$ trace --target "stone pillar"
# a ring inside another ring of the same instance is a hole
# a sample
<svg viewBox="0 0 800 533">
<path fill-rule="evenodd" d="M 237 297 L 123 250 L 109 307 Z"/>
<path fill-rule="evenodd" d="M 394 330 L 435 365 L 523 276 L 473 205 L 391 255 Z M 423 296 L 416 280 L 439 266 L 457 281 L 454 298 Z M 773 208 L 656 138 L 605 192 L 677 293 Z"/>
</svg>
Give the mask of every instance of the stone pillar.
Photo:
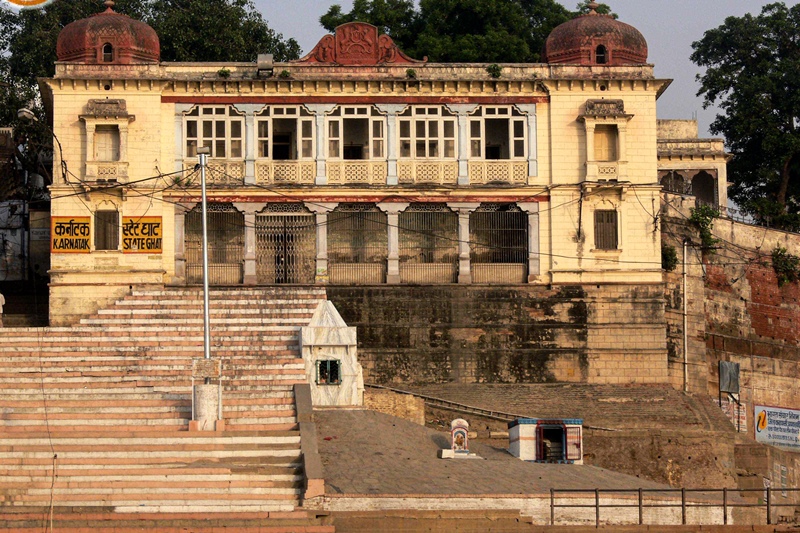
<svg viewBox="0 0 800 533">
<path fill-rule="evenodd" d="M 175 104 L 174 136 L 175 142 L 174 150 L 175 158 L 175 171 L 180 172 L 184 170 L 183 160 L 185 152 L 185 131 L 183 127 L 183 123 L 184 113 L 190 111 L 193 106 L 192 104 Z M 185 177 L 193 169 L 187 169 L 187 173 L 180 177 Z M 199 176 L 197 179 L 199 183 Z"/>
<path fill-rule="evenodd" d="M 400 284 L 399 261 L 399 213 L 406 209 L 410 203 L 378 203 L 377 207 L 387 214 L 388 240 L 387 284 Z"/>
<path fill-rule="evenodd" d="M 469 185 L 470 183 L 468 168 L 468 161 L 470 157 L 469 115 L 475 111 L 478 106 L 471 104 L 455 104 L 446 106 L 454 113 L 457 114 L 458 122 L 458 185 Z"/>
<path fill-rule="evenodd" d="M 238 104 L 234 107 L 239 111 L 245 113 L 245 121 L 243 134 L 245 143 L 244 147 L 245 169 L 244 184 L 256 184 L 255 173 L 255 161 L 256 157 L 255 140 L 256 133 L 255 118 L 255 114 L 264 108 L 264 104 Z"/>
<path fill-rule="evenodd" d="M 529 203 L 517 203 L 518 207 L 528 213 L 528 283 L 535 282 L 541 275 L 539 217 L 539 205 L 536 201 Z"/>
<path fill-rule="evenodd" d="M 387 185 L 396 185 L 399 183 L 397 162 L 398 158 L 398 152 L 397 115 L 405 110 L 408 106 L 405 104 L 376 104 L 376 107 L 382 112 L 387 114 L 386 146 L 387 158 Z"/>
<path fill-rule="evenodd" d="M 470 267 L 470 247 L 469 242 L 470 238 L 469 229 L 469 217 L 470 213 L 479 207 L 480 203 L 447 203 L 448 207 L 458 213 L 459 220 L 458 233 L 459 257 L 459 268 L 458 283 L 463 284 L 468 284 L 472 283 Z"/>
<path fill-rule="evenodd" d="M 337 104 L 306 104 L 305 107 L 311 112 L 315 114 L 316 164 L 316 170 L 315 185 L 327 185 L 326 161 L 325 150 L 325 141 L 327 138 L 327 133 L 325 130 L 325 115 L 334 110 Z"/>
<path fill-rule="evenodd" d="M 316 221 L 316 266 L 315 283 L 320 284 L 327 284 L 329 280 L 328 269 L 327 224 L 328 218 L 328 214 L 338 206 L 338 203 L 311 203 L 305 202 L 306 208 L 315 213 Z"/>
<path fill-rule="evenodd" d="M 538 175 L 538 149 L 536 104 L 517 104 L 516 107 L 527 116 L 528 142 L 528 163 L 529 167 L 528 174 L 529 177 L 534 177 Z"/>
<path fill-rule="evenodd" d="M 627 163 L 628 159 L 627 154 L 627 122 L 621 122 L 617 124 L 618 134 L 618 175 L 617 179 L 620 181 L 627 181 L 628 174 L 627 171 Z"/>
<path fill-rule="evenodd" d="M 174 209 L 174 250 L 175 272 L 173 284 L 185 284 L 187 280 L 186 267 L 185 240 L 185 219 L 186 213 L 192 209 L 193 205 L 181 204 L 175 204 Z"/>
<path fill-rule="evenodd" d="M 256 262 L 256 213 L 265 207 L 267 203 L 233 203 L 235 208 L 244 213 L 245 229 L 244 227 L 245 237 L 244 274 L 243 285 L 257 285 Z"/>
</svg>

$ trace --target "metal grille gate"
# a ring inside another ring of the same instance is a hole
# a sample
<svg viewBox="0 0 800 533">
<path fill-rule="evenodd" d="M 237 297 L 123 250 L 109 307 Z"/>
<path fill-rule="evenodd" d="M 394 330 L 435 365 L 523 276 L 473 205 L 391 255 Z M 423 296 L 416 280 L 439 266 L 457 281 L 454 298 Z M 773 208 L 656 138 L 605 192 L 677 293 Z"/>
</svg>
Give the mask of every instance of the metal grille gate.
<svg viewBox="0 0 800 533">
<path fill-rule="evenodd" d="M 243 280 L 244 240 L 244 215 L 235 209 L 231 204 L 209 203 L 207 216 L 208 228 L 209 285 L 226 285 L 241 284 Z M 202 206 L 197 206 L 186 214 L 185 244 L 187 261 L 187 283 L 203 283 L 202 254 Z"/>
<path fill-rule="evenodd" d="M 432 204 L 414 203 L 399 215 L 399 253 L 401 283 L 453 283 L 457 281 L 458 273 L 458 215 L 447 208 L 445 204 Z"/>
<path fill-rule="evenodd" d="M 264 212 L 256 216 L 256 242 L 257 280 L 259 284 L 313 284 L 315 279 L 316 249 L 316 232 L 315 217 L 299 204 L 269 204 Z"/>
<path fill-rule="evenodd" d="M 382 212 L 373 204 L 354 203 L 352 204 L 341 204 L 329 214 L 327 228 L 329 259 L 329 277 L 331 283 L 345 284 L 368 283 L 385 283 L 388 255 L 388 235 L 386 214 Z"/>
<path fill-rule="evenodd" d="M 528 215 L 514 204 L 483 204 L 470 217 L 470 254 L 472 278 L 474 283 L 524 283 L 527 278 L 527 269 Z"/>
</svg>

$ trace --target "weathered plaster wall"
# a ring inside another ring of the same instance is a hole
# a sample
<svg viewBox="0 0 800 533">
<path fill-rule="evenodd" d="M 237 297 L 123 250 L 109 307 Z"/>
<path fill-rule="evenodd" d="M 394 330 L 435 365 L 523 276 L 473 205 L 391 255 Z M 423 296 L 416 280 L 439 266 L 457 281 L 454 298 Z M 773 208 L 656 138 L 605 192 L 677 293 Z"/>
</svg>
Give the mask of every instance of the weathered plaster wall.
<svg viewBox="0 0 800 533">
<path fill-rule="evenodd" d="M 800 410 L 800 284 L 796 283 L 779 287 L 771 262 L 771 252 L 778 245 L 796 254 L 800 248 L 800 235 L 738 223 L 728 219 L 717 219 L 714 224 L 713 235 L 720 240 L 713 252 L 705 253 L 691 246 L 688 256 L 689 267 L 688 298 L 690 391 L 705 392 L 713 397 L 718 395 L 718 361 L 731 361 L 741 364 L 741 399 L 747 406 L 747 426 L 752 431 L 753 403 Z M 674 382 L 678 382 L 683 368 L 680 362 L 683 346 L 681 265 L 667 276 L 668 349 L 670 356 L 670 372 Z M 664 242 L 675 245 L 682 260 L 681 240 L 687 236 L 698 242 L 697 236 L 687 223 L 693 200 L 669 194 L 670 202 L 664 212 Z"/>
<path fill-rule="evenodd" d="M 364 368 L 365 381 L 373 383 L 520 382 L 663 383 L 667 381 L 666 348 L 664 340 L 663 287 L 656 285 L 580 286 L 548 287 L 510 286 L 327 287 L 328 296 L 349 326 L 357 326 L 359 358 Z"/>
</svg>

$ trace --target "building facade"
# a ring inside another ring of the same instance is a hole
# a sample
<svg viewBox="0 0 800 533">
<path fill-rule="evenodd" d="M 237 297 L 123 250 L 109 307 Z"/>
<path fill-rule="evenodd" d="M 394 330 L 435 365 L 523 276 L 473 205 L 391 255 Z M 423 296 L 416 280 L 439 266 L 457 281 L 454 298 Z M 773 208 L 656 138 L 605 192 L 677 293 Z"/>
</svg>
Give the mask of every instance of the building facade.
<svg viewBox="0 0 800 533">
<path fill-rule="evenodd" d="M 501 284 L 519 287 L 610 287 L 630 300 L 640 288 L 657 304 L 663 281 L 659 220 L 661 183 L 655 101 L 670 82 L 655 78 L 644 38 L 635 28 L 593 11 L 557 27 L 548 38 L 542 64 L 437 64 L 409 58 L 373 26 L 357 22 L 340 26 L 301 60 L 280 64 L 263 55 L 257 63 L 161 63 L 154 30 L 109 8 L 105 12 L 67 26 L 59 37 L 56 76 L 42 81 L 43 95 L 62 146 L 66 172 L 52 186 L 50 324 L 69 324 L 140 285 L 190 285 L 202 283 L 201 172 L 197 150 L 208 147 L 207 183 L 210 284 L 229 286 L 323 284 L 330 286 L 472 286 Z M 663 312 L 636 331 L 619 328 L 611 335 L 652 339 L 625 356 L 651 360 L 639 372 L 650 381 L 667 381 Z M 718 203 L 724 192 L 724 173 L 714 175 Z"/>
</svg>

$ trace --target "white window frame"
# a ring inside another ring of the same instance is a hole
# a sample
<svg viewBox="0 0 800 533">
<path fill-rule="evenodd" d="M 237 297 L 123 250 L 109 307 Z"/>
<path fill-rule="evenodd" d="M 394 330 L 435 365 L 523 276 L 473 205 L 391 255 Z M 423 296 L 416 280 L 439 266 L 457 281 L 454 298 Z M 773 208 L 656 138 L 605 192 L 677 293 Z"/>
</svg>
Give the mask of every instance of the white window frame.
<svg viewBox="0 0 800 533">
<path fill-rule="evenodd" d="M 277 161 L 305 161 L 314 160 L 316 148 L 315 142 L 316 138 L 315 117 L 301 106 L 268 105 L 255 115 L 255 128 L 256 160 L 274 160 L 274 143 L 275 137 L 274 120 L 279 119 L 296 120 L 296 130 L 297 134 L 294 141 L 294 147 L 297 157 L 290 159 L 281 159 Z M 263 127 L 267 128 L 267 135 L 263 136 Z M 263 154 L 265 145 L 267 149 L 266 155 Z"/>
<path fill-rule="evenodd" d="M 486 119 L 508 119 L 508 141 L 509 157 L 499 161 L 527 160 L 528 156 L 529 145 L 528 117 L 510 105 L 505 106 L 481 106 L 469 119 L 468 133 L 469 137 L 469 158 L 475 160 L 486 160 Z M 521 136 L 517 129 L 521 128 Z"/>
<path fill-rule="evenodd" d="M 344 119 L 368 119 L 368 142 L 367 146 L 368 156 L 362 161 L 383 161 L 387 159 L 386 140 L 386 134 L 387 130 L 386 117 L 371 105 L 340 105 L 326 116 L 326 123 L 325 130 L 327 134 L 326 153 L 328 159 L 340 161 L 354 161 L 344 159 L 344 139 L 345 135 L 344 128 Z"/>
<path fill-rule="evenodd" d="M 183 128 L 184 138 L 183 148 L 185 158 L 197 158 L 196 149 L 201 146 L 208 146 L 211 151 L 210 157 L 214 159 L 235 160 L 243 160 L 245 156 L 245 120 L 244 113 L 240 112 L 230 105 L 197 105 L 184 114 L 184 124 Z M 239 136 L 233 135 L 235 129 L 238 129 Z M 210 129 L 205 128 L 208 123 Z M 232 155 L 235 151 L 239 155 Z"/>
<path fill-rule="evenodd" d="M 458 117 L 441 106 L 417 105 L 410 106 L 408 110 L 397 116 L 398 130 L 398 144 L 397 149 L 398 159 L 431 160 L 458 160 Z M 436 147 L 437 153 L 433 156 L 431 148 L 433 142 Z M 450 136 L 445 132 L 449 124 L 450 130 Z M 419 147 L 422 142 L 423 153 L 420 153 Z M 448 143 L 450 143 L 450 155 L 446 155 L 448 151 Z M 404 149 L 404 143 L 408 143 L 406 152 Z"/>
</svg>

